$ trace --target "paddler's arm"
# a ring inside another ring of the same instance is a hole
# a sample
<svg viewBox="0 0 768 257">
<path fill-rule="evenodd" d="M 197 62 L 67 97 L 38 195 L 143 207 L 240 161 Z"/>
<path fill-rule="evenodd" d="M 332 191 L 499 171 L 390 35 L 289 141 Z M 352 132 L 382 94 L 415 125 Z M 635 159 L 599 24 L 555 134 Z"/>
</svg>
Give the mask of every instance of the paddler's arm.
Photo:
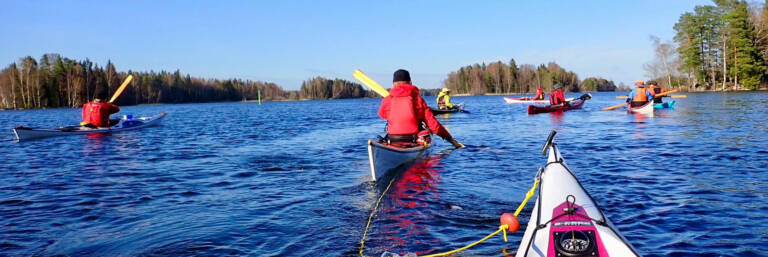
<svg viewBox="0 0 768 257">
<path fill-rule="evenodd" d="M 419 109 L 423 115 L 424 120 L 428 126 L 429 130 L 436 134 L 445 140 L 449 142 L 457 148 L 461 148 L 465 147 L 465 146 L 453 138 L 449 132 L 439 123 L 430 109 L 423 100 L 420 96 L 417 101 L 418 110 Z"/>
<path fill-rule="evenodd" d="M 450 104 L 450 95 L 445 95 L 445 105 L 449 108 L 454 108 L 455 104 L 454 106 L 451 102 Z"/>
</svg>

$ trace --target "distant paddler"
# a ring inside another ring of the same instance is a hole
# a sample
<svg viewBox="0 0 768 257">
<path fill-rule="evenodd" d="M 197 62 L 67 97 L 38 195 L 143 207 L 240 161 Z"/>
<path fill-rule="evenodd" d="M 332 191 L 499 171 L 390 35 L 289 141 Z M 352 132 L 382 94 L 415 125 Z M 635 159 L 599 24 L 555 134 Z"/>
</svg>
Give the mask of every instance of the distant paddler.
<svg viewBox="0 0 768 257">
<path fill-rule="evenodd" d="M 650 92 L 653 96 L 653 102 L 656 103 L 663 103 L 662 98 L 663 97 L 667 95 L 655 96 L 665 92 L 667 91 L 660 87 L 659 87 L 657 82 L 652 80 L 647 83 L 650 85 Z"/>
<path fill-rule="evenodd" d="M 437 100 L 437 104 L 438 108 L 442 110 L 453 109 L 457 108 L 454 104 L 450 103 L 450 89 L 448 88 L 442 88 L 441 92 L 438 95 Z"/>
<path fill-rule="evenodd" d="M 82 116 L 83 120 L 80 125 L 83 126 L 95 128 L 100 127 L 110 127 L 118 124 L 120 119 L 109 119 L 109 115 L 119 112 L 120 108 L 116 105 L 108 102 L 106 102 L 107 94 L 107 89 L 104 85 L 96 87 L 93 101 L 84 104 L 82 110 Z"/>
<path fill-rule="evenodd" d="M 630 107 L 637 107 L 642 106 L 646 104 L 654 98 L 654 97 L 650 90 L 645 89 L 645 84 L 643 80 L 637 80 L 635 83 L 635 87 L 630 93 L 626 101 L 630 104 Z"/>
<path fill-rule="evenodd" d="M 544 100 L 545 98 L 543 91 L 544 90 L 540 87 L 538 87 L 537 90 L 535 97 L 534 96 L 533 100 Z"/>
<path fill-rule="evenodd" d="M 387 132 L 387 139 L 392 143 L 400 142 L 405 143 L 416 143 L 420 131 L 431 131 L 460 149 L 465 146 L 454 139 L 451 135 L 439 122 L 434 116 L 424 99 L 419 95 L 419 91 L 417 87 L 411 84 L 411 79 L 408 71 L 401 69 L 396 71 L 393 76 L 393 87 L 389 91 L 389 95 L 383 99 L 378 115 L 388 121 Z M 421 126 L 422 122 L 426 123 L 428 129 Z"/>
<path fill-rule="evenodd" d="M 554 90 L 550 93 L 549 99 L 550 101 L 550 105 L 555 106 L 565 106 L 569 105 L 569 102 L 565 100 L 565 99 L 562 87 L 560 84 L 556 84 L 553 86 Z"/>
<path fill-rule="evenodd" d="M 94 100 L 83 105 L 82 114 L 83 120 L 80 125 L 93 128 L 102 127 L 109 127 L 117 125 L 121 119 L 109 119 L 109 115 L 119 112 L 120 108 L 116 105 L 112 104 L 122 93 L 130 83 L 133 77 L 132 75 L 128 75 L 120 86 L 115 92 L 108 102 L 106 102 L 107 92 L 106 86 L 102 85 L 97 86 L 94 93 Z"/>
</svg>

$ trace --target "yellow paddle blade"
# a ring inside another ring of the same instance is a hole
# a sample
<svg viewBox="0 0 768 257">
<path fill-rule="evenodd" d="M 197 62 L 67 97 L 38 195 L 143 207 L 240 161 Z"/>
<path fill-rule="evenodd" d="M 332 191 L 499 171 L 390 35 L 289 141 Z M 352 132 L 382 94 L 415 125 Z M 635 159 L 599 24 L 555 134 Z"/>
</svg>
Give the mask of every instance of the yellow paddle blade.
<svg viewBox="0 0 768 257">
<path fill-rule="evenodd" d="M 672 95 L 671 98 L 687 98 L 687 95 Z"/>
<path fill-rule="evenodd" d="M 626 105 L 626 103 L 621 103 L 623 104 L 620 104 L 608 107 L 602 108 L 602 110 L 606 111 L 615 109 Z"/>
<path fill-rule="evenodd" d="M 109 103 L 110 103 L 114 102 L 117 98 L 125 89 L 131 81 L 133 77 L 131 76 L 133 75 L 128 75 L 124 81 L 109 101 Z"/>
<path fill-rule="evenodd" d="M 629 97 L 627 96 L 616 96 L 616 99 L 626 99 Z"/>
<path fill-rule="evenodd" d="M 362 71 L 358 69 L 354 71 L 353 77 L 354 77 L 360 81 L 366 86 L 383 97 L 385 97 L 389 96 L 389 92 L 384 88 L 365 74 Z"/>
</svg>

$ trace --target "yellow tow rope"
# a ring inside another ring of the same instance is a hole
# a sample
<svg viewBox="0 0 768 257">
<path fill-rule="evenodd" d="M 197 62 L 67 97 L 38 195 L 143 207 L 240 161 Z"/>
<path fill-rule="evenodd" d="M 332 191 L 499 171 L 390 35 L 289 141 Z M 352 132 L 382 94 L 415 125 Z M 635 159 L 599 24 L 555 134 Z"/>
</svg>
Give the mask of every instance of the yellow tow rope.
<svg viewBox="0 0 768 257">
<path fill-rule="evenodd" d="M 503 237 L 505 242 L 508 242 L 507 234 L 508 224 L 502 224 L 497 231 L 493 232 L 481 239 L 477 241 L 460 248 L 446 252 L 439 253 L 427 255 L 423 255 L 422 257 L 429 257 L 444 256 L 466 250 L 482 242 L 483 242 L 501 232 L 503 232 Z M 363 252 L 365 239 L 371 223 L 373 216 L 374 216 L 383 197 L 389 189 L 394 181 L 394 177 L 390 182 L 377 201 L 372 212 L 369 217 L 363 236 L 360 243 L 360 248 L 359 253 L 361 257 L 366 257 Z M 529 200 L 533 197 L 535 190 L 538 186 L 540 181 L 539 177 L 537 176 L 532 187 L 526 194 L 525 199 L 521 203 L 514 214 L 516 218 L 524 208 Z"/>
</svg>

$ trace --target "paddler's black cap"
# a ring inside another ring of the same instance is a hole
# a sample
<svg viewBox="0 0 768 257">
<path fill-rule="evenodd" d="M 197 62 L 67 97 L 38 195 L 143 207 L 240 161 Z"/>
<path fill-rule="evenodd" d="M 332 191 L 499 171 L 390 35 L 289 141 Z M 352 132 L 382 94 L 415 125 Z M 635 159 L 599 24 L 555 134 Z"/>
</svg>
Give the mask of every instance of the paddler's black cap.
<svg viewBox="0 0 768 257">
<path fill-rule="evenodd" d="M 105 86 L 96 86 L 94 94 L 94 98 L 97 99 L 106 100 L 107 96 L 107 90 Z"/>
<path fill-rule="evenodd" d="M 393 77 L 393 82 L 403 81 L 408 82 L 412 81 L 411 80 L 410 75 L 408 71 L 403 69 L 398 69 L 400 70 L 395 71 Z"/>
</svg>

